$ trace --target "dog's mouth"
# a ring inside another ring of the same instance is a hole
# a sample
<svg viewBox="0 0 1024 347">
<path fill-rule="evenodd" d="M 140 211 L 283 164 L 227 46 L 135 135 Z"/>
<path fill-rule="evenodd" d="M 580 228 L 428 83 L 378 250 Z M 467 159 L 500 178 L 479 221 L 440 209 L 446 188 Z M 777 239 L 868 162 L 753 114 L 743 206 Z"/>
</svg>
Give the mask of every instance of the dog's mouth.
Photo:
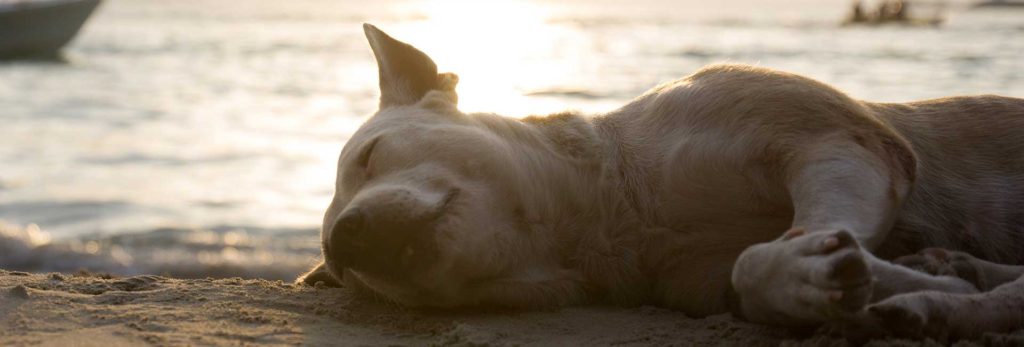
<svg viewBox="0 0 1024 347">
<path fill-rule="evenodd" d="M 380 275 L 356 270 L 349 268 L 336 268 L 328 265 L 328 270 L 333 277 L 344 286 L 354 290 L 363 297 L 386 303 L 396 304 L 407 307 L 426 308 L 450 308 L 458 306 L 458 301 L 463 297 L 442 295 L 446 290 L 433 289 L 415 281 L 412 277 L 385 277 Z"/>
<path fill-rule="evenodd" d="M 432 236 L 428 237 L 419 237 L 398 245 L 394 245 L 362 248 L 356 247 L 341 251 L 345 253 L 325 257 L 325 262 L 333 276 L 337 279 L 341 279 L 346 271 L 350 271 L 365 274 L 394 284 L 406 284 L 414 277 L 427 271 L 437 263 L 440 256 L 436 240 Z"/>
</svg>

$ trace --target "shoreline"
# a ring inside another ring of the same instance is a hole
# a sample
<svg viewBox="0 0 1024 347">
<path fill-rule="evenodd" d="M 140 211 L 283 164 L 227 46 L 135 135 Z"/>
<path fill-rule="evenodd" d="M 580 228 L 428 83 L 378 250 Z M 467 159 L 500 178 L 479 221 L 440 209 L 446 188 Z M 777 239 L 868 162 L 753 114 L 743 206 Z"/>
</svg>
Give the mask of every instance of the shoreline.
<svg viewBox="0 0 1024 347">
<path fill-rule="evenodd" d="M 86 274 L 32 273 L 0 270 L 0 346 L 39 345 L 125 346 L 148 345 L 411 345 L 471 346 L 492 345 L 642 345 L 845 346 L 849 341 L 816 335 L 804 336 L 784 330 L 739 321 L 726 314 L 699 319 L 689 318 L 679 312 L 648 306 L 628 308 L 591 306 L 532 312 L 423 312 L 358 298 L 347 289 L 307 287 L 279 281 L 230 279 L 177 279 L 154 276 L 113 277 Z M 937 345 L 934 341 L 875 340 L 869 346 L 912 346 Z M 984 345 L 984 341 L 961 341 L 958 346 Z"/>
</svg>

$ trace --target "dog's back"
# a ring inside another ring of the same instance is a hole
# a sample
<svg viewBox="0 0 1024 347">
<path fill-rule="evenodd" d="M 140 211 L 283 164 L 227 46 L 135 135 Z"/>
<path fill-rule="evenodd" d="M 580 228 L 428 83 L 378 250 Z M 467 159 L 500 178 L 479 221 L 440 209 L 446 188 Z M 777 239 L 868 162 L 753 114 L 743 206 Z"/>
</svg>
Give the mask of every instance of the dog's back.
<svg viewBox="0 0 1024 347">
<path fill-rule="evenodd" d="M 917 172 L 914 187 L 899 216 L 889 241 L 878 253 L 884 257 L 910 253 L 929 246 L 962 250 L 988 260 L 1000 263 L 1024 264 L 1024 203 L 1024 99 L 995 96 L 972 96 L 947 98 L 903 104 L 869 104 L 879 117 L 910 142 L 917 161 Z"/>
</svg>

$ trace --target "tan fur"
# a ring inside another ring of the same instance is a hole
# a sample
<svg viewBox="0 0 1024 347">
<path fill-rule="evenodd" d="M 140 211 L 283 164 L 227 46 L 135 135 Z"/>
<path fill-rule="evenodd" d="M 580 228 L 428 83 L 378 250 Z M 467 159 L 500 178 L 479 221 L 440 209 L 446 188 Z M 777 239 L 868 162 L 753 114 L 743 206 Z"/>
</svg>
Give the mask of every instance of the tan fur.
<svg viewBox="0 0 1024 347">
<path fill-rule="evenodd" d="M 697 316 L 726 312 L 733 288 L 739 294 L 734 311 L 754 321 L 795 326 L 813 325 L 855 314 L 871 303 L 902 293 L 924 290 L 969 293 L 977 290 L 964 280 L 930 275 L 884 261 L 929 246 L 968 250 L 986 259 L 1019 263 L 1022 237 L 1020 203 L 1024 193 L 1024 100 L 998 97 L 969 97 L 904 104 L 877 104 L 855 100 L 829 86 L 801 76 L 750 66 L 714 64 L 680 80 L 660 85 L 616 111 L 588 118 L 570 112 L 519 120 L 488 114 L 464 114 L 457 109 L 453 74 L 436 75 L 438 87 L 426 92 L 402 85 L 403 60 L 430 59 L 370 26 L 366 28 L 381 66 L 382 88 L 382 107 L 348 142 L 340 155 L 336 195 L 324 218 L 325 263 L 306 276 L 312 280 L 334 279 L 408 306 L 497 305 L 519 307 L 544 307 L 591 302 L 660 304 Z M 345 241 L 352 236 L 383 238 L 392 251 L 373 263 L 325 248 L 363 247 L 360 239 Z M 349 231 L 338 219 L 357 208 L 372 218 L 365 230 Z M 434 63 L 422 62 L 418 77 L 407 80 L 431 81 Z M 445 211 L 430 222 L 415 222 L 427 211 Z M 398 237 L 401 228 L 416 230 L 412 235 Z M 457 196 L 449 206 L 443 196 Z"/>
<path fill-rule="evenodd" d="M 915 338 L 928 337 L 948 344 L 960 339 L 976 339 L 988 332 L 1011 332 L 1024 327 L 1024 266 L 1005 265 L 984 261 L 966 253 L 930 248 L 913 255 L 901 257 L 897 262 L 929 273 L 960 277 L 970 281 L 986 292 L 973 294 L 953 294 L 933 291 L 915 292 L 897 295 L 869 306 L 858 320 L 834 325 L 851 338 L 858 340 L 885 335 Z"/>
</svg>

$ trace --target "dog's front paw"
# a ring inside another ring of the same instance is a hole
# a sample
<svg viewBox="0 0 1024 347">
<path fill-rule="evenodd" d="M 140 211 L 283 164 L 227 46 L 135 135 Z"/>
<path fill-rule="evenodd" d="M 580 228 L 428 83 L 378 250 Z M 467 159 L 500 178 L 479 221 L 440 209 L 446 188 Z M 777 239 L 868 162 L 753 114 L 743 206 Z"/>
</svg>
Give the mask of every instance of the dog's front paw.
<svg viewBox="0 0 1024 347">
<path fill-rule="evenodd" d="M 303 284 L 311 286 L 315 286 L 319 283 L 328 287 L 343 287 L 342 283 L 335 278 L 329 271 L 324 263 L 320 263 L 310 271 L 302 275 L 296 280 L 296 284 Z"/>
<path fill-rule="evenodd" d="M 798 230 L 791 230 L 778 240 L 753 246 L 742 253 L 734 268 L 733 284 L 740 297 L 740 307 L 749 319 L 760 322 L 793 326 L 806 326 L 853 315 L 867 305 L 871 297 L 873 286 L 871 271 L 863 250 L 849 232 L 839 231 L 808 233 Z"/>
</svg>

